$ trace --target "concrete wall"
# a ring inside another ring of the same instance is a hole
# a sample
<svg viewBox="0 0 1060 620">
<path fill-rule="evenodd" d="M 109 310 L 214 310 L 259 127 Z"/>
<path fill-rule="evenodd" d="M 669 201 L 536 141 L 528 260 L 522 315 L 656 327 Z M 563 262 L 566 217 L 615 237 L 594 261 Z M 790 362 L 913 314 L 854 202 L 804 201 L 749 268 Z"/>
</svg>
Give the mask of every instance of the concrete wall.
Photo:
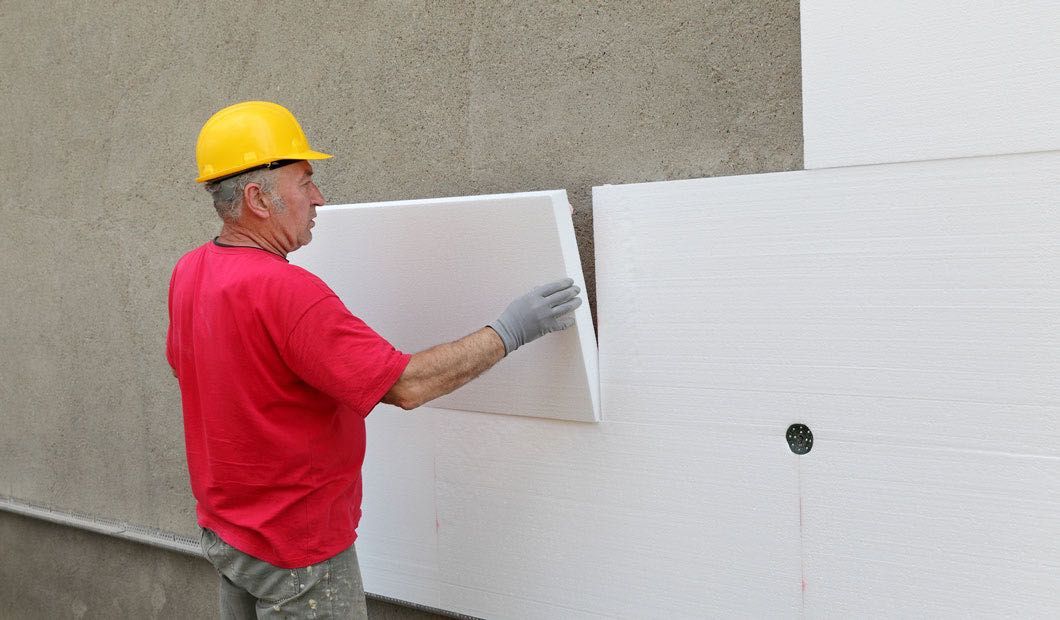
<svg viewBox="0 0 1060 620">
<path fill-rule="evenodd" d="M 0 548 L 4 551 L 0 564 L 0 619 L 46 618 L 50 619 L 71 618 L 169 618 L 183 620 L 217 616 L 218 574 L 206 560 L 8 513 L 0 512 Z M 367 603 L 372 620 L 427 620 L 443 616 L 370 598 Z"/>
<path fill-rule="evenodd" d="M 214 235 L 218 226 L 203 192 L 194 184 L 194 139 L 202 122 L 219 107 L 248 98 L 274 99 L 295 111 L 314 146 L 337 156 L 317 166 L 319 183 L 331 203 L 560 188 L 570 191 L 583 258 L 592 290 L 591 185 L 776 171 L 801 168 L 798 1 L 702 1 L 662 3 L 543 2 L 205 3 L 8 3 L 0 14 L 0 106 L 6 117 L 0 128 L 0 290 L 0 495 L 193 535 L 195 517 L 184 470 L 179 395 L 163 359 L 168 270 L 180 254 Z M 58 545 L 42 544 L 18 548 L 54 561 L 79 562 Z M 4 552 L 0 565 L 29 560 Z M 32 530 L 21 520 L 4 527 Z"/>
</svg>

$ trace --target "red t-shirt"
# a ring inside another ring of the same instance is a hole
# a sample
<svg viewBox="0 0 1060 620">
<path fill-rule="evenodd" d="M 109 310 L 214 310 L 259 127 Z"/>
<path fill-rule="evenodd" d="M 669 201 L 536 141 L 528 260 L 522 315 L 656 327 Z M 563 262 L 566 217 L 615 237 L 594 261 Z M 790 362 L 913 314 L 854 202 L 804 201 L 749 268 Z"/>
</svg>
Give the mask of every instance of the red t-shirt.
<svg viewBox="0 0 1060 620">
<path fill-rule="evenodd" d="M 178 379 L 182 397 L 187 455 L 192 490 L 197 502 L 198 523 L 243 552 L 283 568 L 302 567 L 322 561 L 348 548 L 355 541 L 361 501 L 361 469 L 365 448 L 364 419 L 402 374 L 409 359 L 352 314 L 322 280 L 275 254 L 256 248 L 223 247 L 210 242 L 181 257 L 174 269 L 170 283 L 167 358 Z"/>
</svg>

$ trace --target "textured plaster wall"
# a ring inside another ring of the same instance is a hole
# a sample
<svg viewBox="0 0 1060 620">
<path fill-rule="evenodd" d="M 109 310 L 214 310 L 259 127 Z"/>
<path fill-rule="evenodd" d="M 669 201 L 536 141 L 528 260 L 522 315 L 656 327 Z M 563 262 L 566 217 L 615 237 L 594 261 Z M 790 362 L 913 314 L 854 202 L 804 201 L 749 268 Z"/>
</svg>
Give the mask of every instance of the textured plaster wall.
<svg viewBox="0 0 1060 620">
<path fill-rule="evenodd" d="M 662 3 L 614 2 L 135 3 L 7 2 L 0 9 L 0 105 L 5 117 L 0 126 L 0 419 L 0 494 L 194 535 L 194 514 L 184 471 L 179 396 L 163 357 L 168 271 L 180 254 L 213 236 L 218 227 L 205 195 L 194 183 L 193 141 L 203 121 L 216 109 L 243 99 L 264 98 L 286 104 L 299 117 L 314 146 L 337 156 L 318 165 L 319 182 L 330 203 L 562 188 L 569 190 L 592 295 L 591 185 L 800 169 L 801 165 L 798 1 L 687 1 Z"/>
<path fill-rule="evenodd" d="M 49 619 L 82 618 L 118 619 L 169 618 L 182 620 L 217 618 L 217 573 L 209 563 L 202 559 L 8 513 L 0 512 L 0 611 L 1 619 Z M 368 598 L 368 611 L 373 620 L 427 620 L 444 616 Z"/>
<path fill-rule="evenodd" d="M 48 618 L 209 618 L 217 616 L 217 574 L 211 565 L 202 559 L 8 513 L 0 513 L 0 547 L 4 550 L 0 564 L 0 618 L 15 619 Z"/>
</svg>

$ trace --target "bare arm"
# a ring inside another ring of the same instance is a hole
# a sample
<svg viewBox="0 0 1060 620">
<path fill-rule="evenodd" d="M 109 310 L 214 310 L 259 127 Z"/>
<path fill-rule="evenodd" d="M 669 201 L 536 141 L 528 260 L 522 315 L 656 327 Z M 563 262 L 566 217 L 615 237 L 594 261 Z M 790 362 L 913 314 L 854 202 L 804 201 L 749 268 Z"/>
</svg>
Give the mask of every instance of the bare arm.
<svg viewBox="0 0 1060 620">
<path fill-rule="evenodd" d="M 477 377 L 500 361 L 505 355 L 505 347 L 501 338 L 493 329 L 485 327 L 457 341 L 436 346 L 413 355 L 400 378 L 383 398 L 382 402 L 410 410 L 451 392 Z"/>
</svg>

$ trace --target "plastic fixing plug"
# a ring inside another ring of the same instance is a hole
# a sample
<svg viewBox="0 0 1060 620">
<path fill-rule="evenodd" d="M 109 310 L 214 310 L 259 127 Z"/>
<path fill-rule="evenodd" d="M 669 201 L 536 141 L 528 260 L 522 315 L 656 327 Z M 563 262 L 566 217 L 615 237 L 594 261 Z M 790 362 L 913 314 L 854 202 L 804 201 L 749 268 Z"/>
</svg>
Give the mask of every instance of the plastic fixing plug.
<svg viewBox="0 0 1060 620">
<path fill-rule="evenodd" d="M 813 446 L 813 435 L 811 430 L 805 425 L 799 423 L 795 423 L 788 427 L 786 434 L 787 442 L 791 451 L 797 455 L 802 455 L 810 452 Z"/>
</svg>

